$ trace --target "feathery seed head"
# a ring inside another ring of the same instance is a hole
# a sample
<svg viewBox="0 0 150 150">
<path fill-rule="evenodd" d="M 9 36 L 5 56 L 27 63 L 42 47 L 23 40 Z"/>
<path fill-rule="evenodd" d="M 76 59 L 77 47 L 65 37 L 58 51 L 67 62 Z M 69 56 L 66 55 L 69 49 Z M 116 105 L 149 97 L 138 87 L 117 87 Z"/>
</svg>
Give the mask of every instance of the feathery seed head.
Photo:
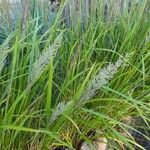
<svg viewBox="0 0 150 150">
<path fill-rule="evenodd" d="M 0 52 L 0 75 L 1 73 L 3 68 L 6 62 L 7 53 L 5 49 L 1 49 Z"/>
<path fill-rule="evenodd" d="M 55 40 L 53 44 L 49 46 L 48 50 L 43 52 L 35 62 L 33 65 L 33 67 L 30 74 L 29 81 L 35 80 L 36 79 L 42 74 L 44 70 L 51 60 L 54 55 L 55 57 L 55 53 L 56 54 L 59 47 L 60 47 L 62 36 L 62 34 L 60 34 Z"/>
<path fill-rule="evenodd" d="M 70 105 L 69 101 L 68 103 L 62 102 L 60 103 L 58 103 L 57 107 L 55 109 L 52 114 L 50 119 L 50 123 L 53 123 L 58 117 L 64 113 L 69 106 Z"/>
<path fill-rule="evenodd" d="M 120 67 L 121 67 L 123 63 L 123 59 L 121 57 L 114 63 L 116 64 L 109 63 L 108 66 L 105 67 L 99 71 L 99 72 L 92 81 L 87 88 L 81 97 L 81 100 L 85 100 L 90 99 L 95 96 L 102 86 L 107 85 L 109 82 L 114 76 L 117 72 Z"/>
</svg>

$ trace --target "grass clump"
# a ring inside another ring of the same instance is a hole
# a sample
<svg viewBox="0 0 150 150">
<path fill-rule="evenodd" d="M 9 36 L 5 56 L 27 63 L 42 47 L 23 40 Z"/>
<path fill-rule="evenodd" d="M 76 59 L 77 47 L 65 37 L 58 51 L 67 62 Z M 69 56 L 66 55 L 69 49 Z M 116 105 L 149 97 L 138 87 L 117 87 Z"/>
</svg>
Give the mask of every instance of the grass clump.
<svg viewBox="0 0 150 150">
<path fill-rule="evenodd" d="M 119 149 L 127 147 L 134 150 L 136 145 L 140 150 L 145 148 L 138 144 L 132 136 L 130 130 L 134 131 L 140 134 L 149 141 L 149 134 L 140 133 L 139 126 L 137 129 L 135 124 L 126 124 L 125 118 L 129 117 L 133 118 L 140 117 L 144 122 L 140 128 L 149 129 L 149 117 L 150 111 L 149 107 L 150 89 L 150 45 L 148 39 L 150 24 L 149 19 L 150 15 L 148 10 L 149 6 L 149 1 L 145 1 L 138 3 L 133 2 L 130 11 L 125 7 L 118 13 L 110 9 L 107 13 L 104 1 L 97 1 L 96 6 L 91 6 L 90 13 L 83 14 L 82 7 L 78 10 L 78 18 L 75 12 L 70 9 L 69 14 L 64 13 L 64 9 L 69 5 L 61 3 L 60 9 L 49 16 L 49 8 L 42 4 L 34 3 L 30 6 L 31 12 L 24 32 L 21 27 L 21 19 L 17 20 L 14 27 L 10 22 L 10 28 L 4 28 L 8 25 L 2 9 L 0 14 L 4 21 L 0 28 L 0 39 L 1 43 L 0 48 L 0 135 L 0 148 L 5 150 L 14 149 L 52 149 L 59 146 L 74 149 L 79 149 L 83 140 L 90 144 L 98 138 L 106 138 L 111 149 Z M 69 24 L 65 19 L 70 13 Z"/>
</svg>

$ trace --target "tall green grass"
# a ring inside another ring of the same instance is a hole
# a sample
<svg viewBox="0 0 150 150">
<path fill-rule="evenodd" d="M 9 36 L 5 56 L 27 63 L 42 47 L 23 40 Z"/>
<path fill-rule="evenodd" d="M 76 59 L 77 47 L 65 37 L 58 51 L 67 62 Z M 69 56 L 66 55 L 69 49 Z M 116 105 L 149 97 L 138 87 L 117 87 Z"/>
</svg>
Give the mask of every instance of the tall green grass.
<svg viewBox="0 0 150 150">
<path fill-rule="evenodd" d="M 130 149 L 135 149 L 135 145 L 141 149 L 145 149 L 136 142 L 130 133 L 130 130 L 138 132 L 136 126 L 127 124 L 122 120 L 129 116 L 133 118 L 137 117 L 141 117 L 144 121 L 147 127 L 143 128 L 149 128 L 149 121 L 150 110 L 149 106 L 150 92 L 150 43 L 148 36 L 150 29 L 149 14 L 148 10 L 149 6 L 149 1 L 145 0 L 140 3 L 133 4 L 130 11 L 126 8 L 120 13 L 114 14 L 114 11 L 110 11 L 108 16 L 105 16 L 103 1 L 97 1 L 97 12 L 92 5 L 91 16 L 84 16 L 81 10 L 78 14 L 71 14 L 69 27 L 62 18 L 68 16 L 63 14 L 64 4 L 62 3 L 59 11 L 51 16 L 52 20 L 48 20 L 49 9 L 42 5 L 32 5 L 31 14 L 28 24 L 27 30 L 24 34 L 21 29 L 21 20 L 16 21 L 16 25 L 6 30 L 7 22 L 1 26 L 1 37 L 2 43 L 0 46 L 0 140 L 0 149 L 4 150 L 33 149 L 52 149 L 53 147 L 62 146 L 72 149 L 77 149 L 81 141 L 85 141 L 90 144 L 93 141 L 101 137 L 105 137 L 108 141 L 108 146 L 112 149 L 120 149 L 124 146 Z M 3 16 L 4 10 L 0 13 L 4 20 L 8 18 Z M 149 140 L 148 135 L 142 135 Z M 127 134 L 125 135 L 119 130 L 121 130 Z M 92 136 L 88 134 L 95 132 Z M 74 11 L 69 13 L 75 13 Z"/>
</svg>

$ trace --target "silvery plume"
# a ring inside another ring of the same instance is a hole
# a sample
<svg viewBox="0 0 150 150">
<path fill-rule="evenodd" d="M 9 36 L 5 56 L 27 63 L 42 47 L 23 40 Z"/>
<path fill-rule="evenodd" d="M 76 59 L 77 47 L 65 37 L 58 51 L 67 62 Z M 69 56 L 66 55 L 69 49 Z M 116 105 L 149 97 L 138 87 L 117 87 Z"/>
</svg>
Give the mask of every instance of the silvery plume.
<svg viewBox="0 0 150 150">
<path fill-rule="evenodd" d="M 114 76 L 117 72 L 120 67 L 121 67 L 123 63 L 123 59 L 121 57 L 113 64 L 114 63 L 109 63 L 108 66 L 107 66 L 102 69 L 100 69 L 99 73 L 96 75 L 87 88 L 84 92 L 81 97 L 81 100 L 85 100 L 93 98 L 95 96 L 102 86 L 107 85 L 109 82 Z"/>
<path fill-rule="evenodd" d="M 50 61 L 55 54 L 56 54 L 59 47 L 60 47 L 62 36 L 62 34 L 61 34 L 59 35 L 58 35 L 53 44 L 49 46 L 48 50 L 47 50 L 42 53 L 41 54 L 38 59 L 34 62 L 31 72 L 29 76 L 29 82 L 33 80 L 36 80 L 43 72 L 46 67 L 50 62 Z"/>
<path fill-rule="evenodd" d="M 50 119 L 50 123 L 52 123 L 61 115 L 66 111 L 70 104 L 71 103 L 67 102 L 69 103 L 62 102 L 58 103 L 58 104 L 52 114 Z"/>
</svg>

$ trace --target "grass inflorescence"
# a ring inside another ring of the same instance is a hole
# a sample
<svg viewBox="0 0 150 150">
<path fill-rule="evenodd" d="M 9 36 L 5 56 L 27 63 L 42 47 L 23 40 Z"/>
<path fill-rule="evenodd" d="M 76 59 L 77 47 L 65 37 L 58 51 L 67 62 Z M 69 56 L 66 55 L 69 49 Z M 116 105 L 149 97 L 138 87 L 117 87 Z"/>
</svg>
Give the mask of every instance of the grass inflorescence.
<svg viewBox="0 0 150 150">
<path fill-rule="evenodd" d="M 79 3 L 77 8 L 71 3 L 61 1 L 58 11 L 50 11 L 53 9 L 44 2 L 33 1 L 30 5 L 28 19 L 26 15 L 26 22 L 22 28 L 22 18 L 15 9 L 4 4 L 4 0 L 0 8 L 0 108 L 0 149 L 4 150 L 8 150 L 12 149 L 17 150 L 31 149 L 41 150 L 52 149 L 59 147 L 73 149 L 79 149 L 84 141 L 92 148 L 93 142 L 100 138 L 107 138 L 107 146 L 111 149 L 120 149 L 127 148 L 133 150 L 137 147 L 144 150 L 144 145 L 140 145 L 132 135 L 132 132 L 139 134 L 148 141 L 150 140 L 149 136 L 150 94 L 150 42 L 148 39 L 150 28 L 150 13 L 149 11 L 150 5 L 148 0 L 144 0 L 139 2 L 133 0 L 128 8 L 128 3 L 121 5 L 117 4 L 117 10 L 114 10 L 113 4 L 106 5 L 106 1 L 96 0 L 91 4 L 84 6 L 84 3 Z M 140 118 L 143 122 L 138 127 L 134 118 Z M 125 121 L 129 117 L 132 119 L 130 124 Z M 6 5 L 9 11 L 5 11 Z M 71 9 L 67 9 L 70 5 Z M 148 131 L 143 133 L 144 130 Z"/>
</svg>

